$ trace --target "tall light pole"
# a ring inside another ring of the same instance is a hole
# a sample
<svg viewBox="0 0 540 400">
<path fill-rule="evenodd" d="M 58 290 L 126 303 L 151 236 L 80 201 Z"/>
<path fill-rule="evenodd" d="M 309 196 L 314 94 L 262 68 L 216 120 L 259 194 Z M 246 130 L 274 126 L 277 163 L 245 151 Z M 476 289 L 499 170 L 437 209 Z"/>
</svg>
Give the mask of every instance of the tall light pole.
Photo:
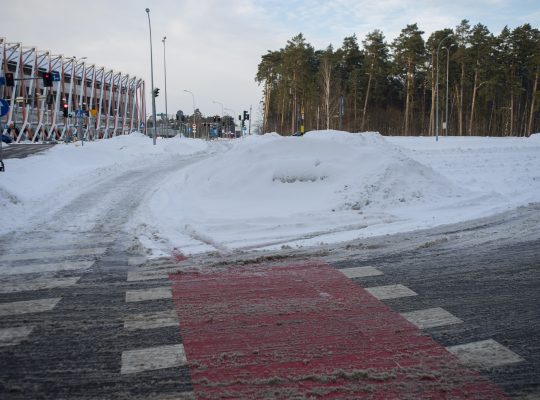
<svg viewBox="0 0 540 400">
<path fill-rule="evenodd" d="M 165 82 L 164 80 L 165 90 L 165 105 L 166 117 L 167 129 L 168 127 L 168 117 L 167 98 L 167 89 L 166 70 L 166 65 L 165 46 L 166 36 L 164 36 L 162 40 L 163 44 L 163 48 L 164 66 L 164 76 Z"/>
<path fill-rule="evenodd" d="M 195 102 L 195 98 L 194 93 L 188 90 L 184 90 L 184 92 L 190 93 L 192 95 L 193 105 L 193 125 L 195 125 L 196 127 L 195 112 L 196 107 Z M 195 138 L 195 132 L 193 132 L 193 138 Z"/>
<path fill-rule="evenodd" d="M 442 43 L 447 39 L 453 36 L 452 35 L 451 33 L 450 35 L 448 35 L 440 41 L 437 49 L 436 58 L 436 64 L 437 69 L 436 74 L 436 141 L 438 141 L 439 131 L 439 53 Z"/>
<path fill-rule="evenodd" d="M 444 46 L 443 49 L 445 49 L 447 53 L 446 77 L 446 95 L 445 116 L 445 136 L 448 136 L 448 125 L 449 127 L 448 118 L 448 103 L 449 95 L 448 97 L 449 89 L 449 48 L 456 46 L 454 45 L 456 44 L 452 44 L 449 46 Z"/>
<path fill-rule="evenodd" d="M 150 44 L 151 67 L 151 86 L 152 94 L 151 92 L 152 98 L 152 110 L 154 130 L 153 139 L 153 145 L 156 145 L 157 131 L 157 120 L 156 116 L 155 97 L 154 91 L 153 70 L 153 66 L 152 43 L 151 25 L 150 20 L 150 9 L 146 7 L 146 12 L 148 16 Z"/>
</svg>

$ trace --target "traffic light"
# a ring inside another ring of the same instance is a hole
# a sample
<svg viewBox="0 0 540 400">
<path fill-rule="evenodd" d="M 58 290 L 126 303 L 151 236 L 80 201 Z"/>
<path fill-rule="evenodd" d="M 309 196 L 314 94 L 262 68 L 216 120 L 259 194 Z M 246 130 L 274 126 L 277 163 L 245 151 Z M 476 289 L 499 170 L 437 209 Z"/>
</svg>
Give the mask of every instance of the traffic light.
<svg viewBox="0 0 540 400">
<path fill-rule="evenodd" d="M 243 118 L 244 122 L 245 120 L 249 120 L 249 115 L 247 111 L 243 111 Z"/>
<path fill-rule="evenodd" d="M 43 75 L 42 80 L 43 78 L 43 86 L 46 87 L 52 87 L 53 85 L 53 78 L 51 73 L 49 72 L 45 72 Z"/>
<path fill-rule="evenodd" d="M 155 88 L 153 92 L 153 97 L 158 97 L 159 93 L 160 88 L 159 90 L 159 88 Z"/>
<path fill-rule="evenodd" d="M 69 104 L 65 103 L 63 105 L 63 115 L 66 119 L 69 115 L 68 110 L 68 105 Z"/>
<path fill-rule="evenodd" d="M 13 73 L 7 72 L 6 74 L 5 72 L 5 76 L 6 86 L 14 87 L 14 77 Z"/>
</svg>

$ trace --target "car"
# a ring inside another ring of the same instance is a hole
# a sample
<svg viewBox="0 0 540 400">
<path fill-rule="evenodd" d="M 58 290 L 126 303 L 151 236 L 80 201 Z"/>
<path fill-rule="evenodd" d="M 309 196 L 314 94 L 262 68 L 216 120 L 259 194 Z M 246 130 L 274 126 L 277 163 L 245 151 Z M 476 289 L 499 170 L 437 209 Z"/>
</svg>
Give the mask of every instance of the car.
<svg viewBox="0 0 540 400">
<path fill-rule="evenodd" d="M 10 136 L 3 134 L 2 135 L 2 142 L 7 143 L 7 144 L 12 143 L 12 138 Z"/>
</svg>

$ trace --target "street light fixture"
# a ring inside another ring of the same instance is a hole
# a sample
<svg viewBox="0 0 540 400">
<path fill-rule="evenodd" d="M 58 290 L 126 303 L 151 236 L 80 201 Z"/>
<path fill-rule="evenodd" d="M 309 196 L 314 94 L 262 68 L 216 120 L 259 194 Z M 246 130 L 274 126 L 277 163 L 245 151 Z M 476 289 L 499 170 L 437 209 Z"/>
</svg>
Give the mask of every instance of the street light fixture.
<svg viewBox="0 0 540 400">
<path fill-rule="evenodd" d="M 153 125 L 154 129 L 153 138 L 153 145 L 156 145 L 157 129 L 156 107 L 155 106 L 154 86 L 153 75 L 153 66 L 152 43 L 151 25 L 150 18 L 150 9 L 146 8 L 146 12 L 148 16 L 149 30 L 150 45 L 151 67 L 151 75 L 152 105 Z"/>
<path fill-rule="evenodd" d="M 165 46 L 166 36 L 164 36 L 162 40 L 163 44 L 163 48 L 164 66 L 164 76 L 165 82 L 164 80 L 165 88 L 165 109 L 167 127 L 168 129 L 168 117 L 167 98 L 167 89 L 166 70 L 166 63 L 165 50 Z"/>
<path fill-rule="evenodd" d="M 455 47 L 455 44 L 451 44 L 450 46 L 444 46 L 443 49 L 445 49 L 447 53 L 446 77 L 446 95 L 445 116 L 445 122 L 444 126 L 445 130 L 445 136 L 448 136 L 448 125 L 449 127 L 448 118 L 448 103 L 449 95 L 448 97 L 449 89 L 449 48 Z"/>
<path fill-rule="evenodd" d="M 436 68 L 437 66 L 436 75 L 436 141 L 438 141 L 439 131 L 439 53 L 442 43 L 447 39 L 453 36 L 452 34 L 449 34 L 440 41 L 438 47 L 437 46 L 436 61 Z"/>
<path fill-rule="evenodd" d="M 196 105 L 195 104 L 195 97 L 193 92 L 184 89 L 184 92 L 190 93 L 192 95 L 193 103 L 193 125 L 196 125 L 195 114 Z M 195 138 L 195 132 L 193 132 L 193 138 Z"/>
</svg>

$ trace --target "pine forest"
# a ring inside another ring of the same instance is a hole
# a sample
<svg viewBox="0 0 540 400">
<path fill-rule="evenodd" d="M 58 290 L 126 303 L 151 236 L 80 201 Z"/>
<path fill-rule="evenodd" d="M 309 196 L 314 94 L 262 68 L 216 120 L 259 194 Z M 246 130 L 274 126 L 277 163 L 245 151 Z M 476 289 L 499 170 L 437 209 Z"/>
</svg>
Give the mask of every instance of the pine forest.
<svg viewBox="0 0 540 400">
<path fill-rule="evenodd" d="M 464 19 L 456 28 L 435 31 L 426 40 L 417 24 L 407 25 L 390 44 L 381 30 L 369 32 L 360 44 L 356 35 L 345 37 L 340 48 L 336 49 L 330 45 L 324 50 L 315 50 L 301 33 L 289 40 L 284 48 L 269 52 L 262 56 L 255 79 L 263 89 L 262 111 L 264 132 L 276 131 L 282 134 L 290 134 L 317 129 L 339 129 L 353 132 L 376 131 L 386 135 L 525 136 L 540 131 L 539 94 L 540 52 L 540 31 L 527 23 L 512 30 L 506 27 L 496 36 L 487 27 L 479 23 L 473 26 Z"/>
</svg>

